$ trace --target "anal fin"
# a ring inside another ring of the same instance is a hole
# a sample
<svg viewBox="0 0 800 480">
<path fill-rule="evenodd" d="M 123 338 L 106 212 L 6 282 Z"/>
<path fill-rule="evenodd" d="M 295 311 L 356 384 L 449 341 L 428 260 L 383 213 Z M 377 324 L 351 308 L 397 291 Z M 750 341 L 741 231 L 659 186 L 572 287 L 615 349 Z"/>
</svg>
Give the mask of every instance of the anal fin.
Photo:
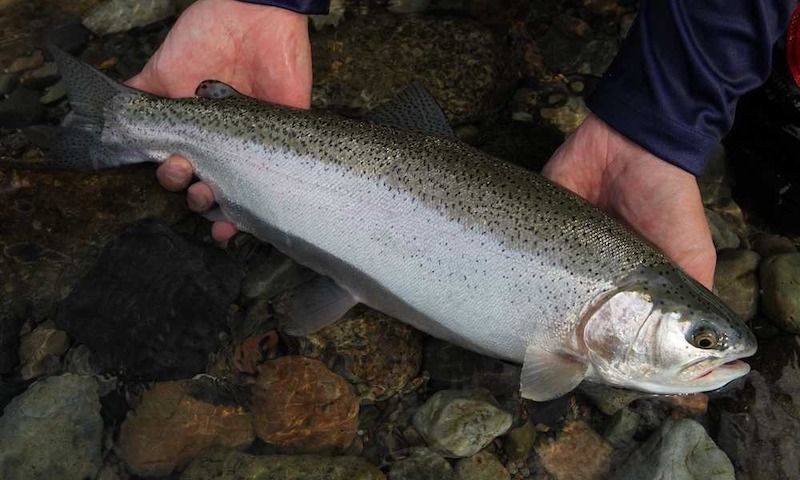
<svg viewBox="0 0 800 480">
<path fill-rule="evenodd" d="M 588 365 L 566 355 L 549 352 L 530 344 L 527 348 L 521 374 L 521 397 L 536 401 L 545 401 L 557 398 L 569 392 L 578 386 L 587 374 Z"/>
<path fill-rule="evenodd" d="M 349 293 L 327 277 L 319 276 L 295 288 L 291 293 L 287 301 L 281 308 L 284 318 L 283 330 L 290 335 L 301 336 L 313 333 L 334 322 L 341 318 L 344 314 L 358 303 Z"/>
</svg>

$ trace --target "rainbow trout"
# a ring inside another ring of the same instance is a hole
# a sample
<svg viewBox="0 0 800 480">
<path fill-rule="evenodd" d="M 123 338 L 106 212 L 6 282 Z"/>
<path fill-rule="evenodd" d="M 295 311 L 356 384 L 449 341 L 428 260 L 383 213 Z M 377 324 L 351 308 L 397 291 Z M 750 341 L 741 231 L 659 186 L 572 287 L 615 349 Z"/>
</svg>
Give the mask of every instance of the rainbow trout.
<svg viewBox="0 0 800 480">
<path fill-rule="evenodd" d="M 750 366 L 738 359 L 754 354 L 757 344 L 751 332 L 717 297 L 682 272 L 652 246 L 585 201 L 536 174 L 487 155 L 455 139 L 438 105 L 421 87 L 413 86 L 360 121 L 325 112 L 300 110 L 265 103 L 241 95 L 221 82 L 203 81 L 195 98 L 163 99 L 123 86 L 62 52 L 53 51 L 68 89 L 73 110 L 59 134 L 60 158 L 65 166 L 105 168 L 142 162 L 160 162 L 173 152 L 189 157 L 198 177 L 211 185 L 220 209 L 216 213 L 325 277 L 301 287 L 290 310 L 287 332 L 305 335 L 333 322 L 354 305 L 361 302 L 437 337 L 475 351 L 522 364 L 521 395 L 539 401 L 564 395 L 584 380 L 657 393 L 689 393 L 715 389 L 748 372 Z"/>
</svg>

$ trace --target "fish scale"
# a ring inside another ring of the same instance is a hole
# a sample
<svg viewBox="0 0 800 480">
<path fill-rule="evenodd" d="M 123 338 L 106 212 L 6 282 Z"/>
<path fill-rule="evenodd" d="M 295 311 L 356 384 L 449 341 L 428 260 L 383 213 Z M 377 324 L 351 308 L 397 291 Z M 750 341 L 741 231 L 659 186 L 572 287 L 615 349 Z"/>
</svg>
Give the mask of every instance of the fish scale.
<svg viewBox="0 0 800 480">
<path fill-rule="evenodd" d="M 299 334 L 325 326 L 358 301 L 431 334 L 473 350 L 523 364 L 522 395 L 539 400 L 564 394 L 584 379 L 654 391 L 700 391 L 747 372 L 735 359 L 753 353 L 755 343 L 749 330 L 709 292 L 690 279 L 647 242 L 577 196 L 534 173 L 495 158 L 454 139 L 430 96 L 417 85 L 401 94 L 398 105 L 387 105 L 368 121 L 348 119 L 323 111 L 301 110 L 255 101 L 218 82 L 203 82 L 197 98 L 163 99 L 122 87 L 68 56 L 54 52 L 72 97 L 74 116 L 61 133 L 61 157 L 79 166 L 88 158 L 96 168 L 146 161 L 162 161 L 172 152 L 189 158 L 198 177 L 210 184 L 222 213 L 240 229 L 270 243 L 294 259 L 329 278 L 299 294 L 288 319 Z M 427 120 L 413 125 L 414 112 Z M 711 348 L 697 347 L 701 336 Z"/>
</svg>

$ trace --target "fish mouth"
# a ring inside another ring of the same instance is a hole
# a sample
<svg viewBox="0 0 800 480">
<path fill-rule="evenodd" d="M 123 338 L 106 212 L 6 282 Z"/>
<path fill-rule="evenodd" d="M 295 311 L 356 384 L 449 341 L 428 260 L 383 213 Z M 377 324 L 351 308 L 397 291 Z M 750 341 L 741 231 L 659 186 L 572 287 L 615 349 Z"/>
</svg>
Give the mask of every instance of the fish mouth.
<svg viewBox="0 0 800 480">
<path fill-rule="evenodd" d="M 693 381 L 697 381 L 710 380 L 722 377 L 732 379 L 737 378 L 746 374 L 750 371 L 750 365 L 739 359 L 735 359 L 709 368 L 702 372 L 693 379 Z"/>
</svg>

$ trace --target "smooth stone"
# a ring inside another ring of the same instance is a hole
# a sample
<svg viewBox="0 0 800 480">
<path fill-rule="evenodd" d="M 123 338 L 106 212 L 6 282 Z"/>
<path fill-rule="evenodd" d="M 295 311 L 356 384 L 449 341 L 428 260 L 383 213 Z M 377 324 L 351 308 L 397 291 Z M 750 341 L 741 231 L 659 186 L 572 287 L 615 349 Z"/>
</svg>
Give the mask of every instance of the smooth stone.
<svg viewBox="0 0 800 480">
<path fill-rule="evenodd" d="M 20 77 L 20 83 L 24 86 L 39 90 L 55 83 L 60 77 L 58 69 L 54 62 L 48 62 L 35 69 L 24 72 Z"/>
<path fill-rule="evenodd" d="M 75 345 L 68 351 L 64 359 L 64 370 L 67 372 L 79 375 L 93 376 L 98 374 L 98 370 L 94 366 L 91 359 L 92 355 L 88 347 L 84 345 Z"/>
<path fill-rule="evenodd" d="M 19 353 L 21 366 L 20 371 L 20 377 L 24 380 L 29 380 L 43 375 L 56 373 L 60 367 L 60 357 L 66 353 L 70 342 L 66 332 L 57 329 L 52 321 L 48 321 L 22 337 L 20 341 L 20 348 Z"/>
<path fill-rule="evenodd" d="M 244 449 L 254 441 L 252 417 L 243 405 L 245 399 L 236 397 L 234 387 L 228 392 L 225 386 L 201 378 L 197 380 L 187 380 L 157 383 L 143 395 L 140 404 L 127 417 L 121 428 L 116 451 L 133 473 L 142 476 L 164 476 L 181 469 L 206 450 L 217 448 Z"/>
<path fill-rule="evenodd" d="M 759 275 L 762 294 L 762 303 L 764 312 L 771 321 L 784 330 L 794 333 L 800 333 L 800 253 L 786 253 L 769 257 L 762 262 L 759 271 Z"/>
<path fill-rule="evenodd" d="M 44 57 L 41 50 L 36 50 L 35 52 L 28 56 L 18 58 L 13 61 L 10 66 L 5 69 L 5 73 L 20 73 L 24 71 L 33 69 L 38 67 L 44 63 Z"/>
<path fill-rule="evenodd" d="M 55 84 L 51 86 L 46 89 L 44 95 L 40 98 L 40 102 L 45 105 L 49 105 L 57 102 L 67 97 L 67 91 L 65 85 L 61 80 Z"/>
<path fill-rule="evenodd" d="M 252 410 L 254 417 L 254 425 L 257 436 L 266 442 L 277 446 L 281 451 L 293 453 L 316 453 L 341 452 L 351 444 L 357 433 L 359 403 L 351 385 L 344 379 L 332 372 L 319 360 L 298 356 L 285 356 L 266 362 L 258 367 L 259 373 L 252 388 Z"/>
<path fill-rule="evenodd" d="M 582 421 L 573 421 L 566 424 L 555 440 L 551 440 L 537 446 L 536 451 L 545 469 L 557 480 L 568 480 L 572 479 L 591 480 L 605 479 L 610 468 L 613 449 L 603 438 Z M 576 456 L 580 452 L 587 453 L 580 456 L 580 461 Z"/>
<path fill-rule="evenodd" d="M 757 275 L 758 267 L 761 257 L 755 252 L 748 250 L 726 249 L 718 252 L 714 281 L 714 291 L 726 305 L 744 320 L 750 320 L 756 315 L 758 304 L 758 282 Z"/>
<path fill-rule="evenodd" d="M 16 74 L 4 73 L 0 73 L 0 96 L 6 95 L 12 92 L 18 83 L 18 77 Z"/>
<path fill-rule="evenodd" d="M 679 480 L 692 480 L 696 479 L 713 480 L 735 480 L 734 467 L 723 451 L 719 449 L 700 424 L 690 419 L 667 419 L 658 431 L 653 434 L 642 446 L 638 448 L 612 476 L 612 480 L 658 480 L 662 479 Z"/>
<path fill-rule="evenodd" d="M 589 113 L 589 111 L 581 97 L 572 96 L 568 98 L 565 104 L 557 107 L 548 107 L 542 108 L 539 112 L 542 118 L 549 124 L 557 128 L 562 132 L 566 134 L 570 133 L 576 130 L 584 120 Z"/>
<path fill-rule="evenodd" d="M 19 480 L 57 479 L 62 480 L 83 480 L 94 477 L 102 465 L 101 446 L 103 428 L 96 382 L 93 378 L 69 374 L 39 380 L 7 405 L 0 420 L 0 470 L 4 478 Z"/>
<path fill-rule="evenodd" d="M 422 334 L 411 327 L 379 312 L 362 306 L 357 306 L 349 311 L 343 318 L 319 331 L 300 339 L 299 351 L 301 355 L 320 359 L 333 371 L 353 384 L 361 401 L 382 401 L 405 391 L 418 375 L 422 361 Z"/>
<path fill-rule="evenodd" d="M 176 10 L 173 0 L 140 0 L 133 2 L 126 0 L 108 0 L 91 9 L 83 19 L 83 25 L 97 35 L 106 35 L 112 33 L 124 32 L 133 28 L 145 26 L 173 16 Z"/>
<path fill-rule="evenodd" d="M 363 458 L 346 456 L 342 457 L 333 457 L 309 455 L 274 455 L 258 456 L 236 451 L 218 451 L 194 460 L 180 476 L 180 480 L 386 480 L 382 472 Z"/>
<path fill-rule="evenodd" d="M 589 397 L 597 408 L 606 415 L 613 415 L 629 405 L 636 400 L 650 396 L 650 394 L 633 390 L 612 387 L 597 383 L 584 382 L 579 387 L 580 392 Z"/>
<path fill-rule="evenodd" d="M 623 408 L 616 413 L 606 428 L 604 435 L 606 439 L 614 448 L 621 449 L 627 448 L 634 442 L 633 438 L 641 422 L 641 418 L 639 414 L 627 408 Z"/>
<path fill-rule="evenodd" d="M 733 227 L 716 212 L 706 208 L 705 212 L 711 233 L 713 242 L 717 251 L 725 249 L 734 249 L 739 247 L 741 240 Z"/>
<path fill-rule="evenodd" d="M 775 255 L 785 253 L 793 253 L 797 252 L 797 248 L 792 240 L 784 236 L 772 234 L 760 234 L 753 240 L 753 250 L 757 252 L 761 257 L 766 258 Z"/>
<path fill-rule="evenodd" d="M 42 119 L 44 113 L 44 109 L 39 101 L 40 93 L 34 90 L 24 87 L 20 87 L 15 89 L 8 97 L 0 102 L 0 123 L 5 128 L 23 128 L 34 124 L 38 122 Z"/>
<path fill-rule="evenodd" d="M 482 451 L 470 457 L 459 460 L 455 467 L 455 476 L 457 480 L 510 480 L 510 475 L 508 471 L 494 454 Z"/>
<path fill-rule="evenodd" d="M 476 389 L 474 390 L 445 390 L 437 392 L 432 396 L 418 409 L 413 418 L 413 424 L 431 448 L 446 457 L 467 457 L 473 455 L 485 447 L 497 437 L 503 434 L 511 427 L 512 415 L 500 408 L 488 390 Z"/>
<path fill-rule="evenodd" d="M 536 438 L 536 429 L 531 421 L 527 421 L 522 425 L 508 431 L 503 440 L 503 449 L 510 461 L 515 462 L 527 458 L 533 448 L 534 442 Z"/>
<path fill-rule="evenodd" d="M 416 447 L 411 450 L 411 456 L 393 463 L 390 468 L 388 478 L 390 480 L 455 480 L 454 472 L 452 466 L 441 456 L 428 448 Z"/>
<path fill-rule="evenodd" d="M 263 298 L 270 299 L 285 291 L 296 287 L 310 280 L 316 276 L 314 272 L 300 265 L 288 257 L 273 249 L 266 258 L 257 260 L 253 265 L 248 266 L 248 270 L 242 282 L 241 288 L 243 297 L 248 299 Z"/>
<path fill-rule="evenodd" d="M 229 306 L 238 297 L 242 268 L 217 247 L 186 239 L 162 221 L 150 220 L 137 223 L 106 246 L 95 264 L 77 284 L 61 304 L 56 317 L 56 324 L 63 329 L 77 342 L 88 346 L 101 372 L 121 372 L 141 380 L 170 380 L 190 377 L 205 371 L 209 354 L 218 350 Z"/>
</svg>

